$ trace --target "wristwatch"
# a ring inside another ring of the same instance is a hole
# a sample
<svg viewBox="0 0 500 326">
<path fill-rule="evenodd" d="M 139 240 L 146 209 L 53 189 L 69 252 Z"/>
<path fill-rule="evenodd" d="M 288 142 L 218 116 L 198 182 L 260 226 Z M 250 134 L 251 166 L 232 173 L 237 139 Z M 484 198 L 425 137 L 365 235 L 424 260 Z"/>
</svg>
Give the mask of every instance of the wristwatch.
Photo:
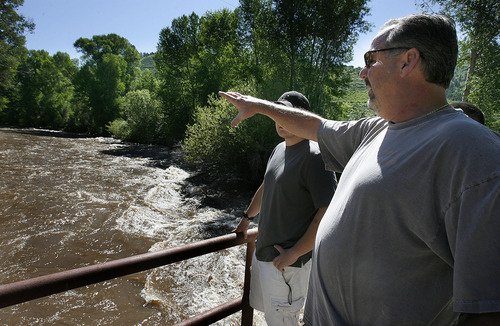
<svg viewBox="0 0 500 326">
<path fill-rule="evenodd" d="M 250 220 L 250 221 L 254 219 L 255 217 L 256 216 L 252 217 L 250 217 L 246 214 L 248 213 L 243 212 L 243 218 Z"/>
</svg>

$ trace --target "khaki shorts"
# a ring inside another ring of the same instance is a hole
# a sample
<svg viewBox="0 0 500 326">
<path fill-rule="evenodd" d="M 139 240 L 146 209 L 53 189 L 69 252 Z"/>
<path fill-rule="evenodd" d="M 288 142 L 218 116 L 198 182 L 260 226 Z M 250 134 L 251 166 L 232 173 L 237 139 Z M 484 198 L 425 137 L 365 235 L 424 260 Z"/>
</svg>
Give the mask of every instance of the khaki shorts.
<svg viewBox="0 0 500 326">
<path fill-rule="evenodd" d="M 254 253 L 251 270 L 250 304 L 254 309 L 265 312 L 266 323 L 270 326 L 279 325 L 291 325 L 296 326 L 299 319 L 300 312 L 303 307 L 305 300 L 311 266 L 311 260 L 301 267 L 288 267 L 282 272 L 275 268 L 272 262 L 264 262 L 257 260 Z"/>
</svg>

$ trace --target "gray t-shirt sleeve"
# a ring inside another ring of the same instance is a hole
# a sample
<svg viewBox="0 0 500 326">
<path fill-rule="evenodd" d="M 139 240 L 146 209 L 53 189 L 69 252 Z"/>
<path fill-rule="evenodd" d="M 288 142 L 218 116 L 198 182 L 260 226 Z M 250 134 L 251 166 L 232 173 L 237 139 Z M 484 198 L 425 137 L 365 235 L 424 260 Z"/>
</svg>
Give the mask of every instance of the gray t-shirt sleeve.
<svg viewBox="0 0 500 326">
<path fill-rule="evenodd" d="M 500 176 L 471 186 L 461 194 L 445 213 L 446 230 L 454 258 L 454 283 L 453 287 L 454 297 L 454 311 L 469 313 L 483 313 L 500 311 L 500 239 Z"/>
<path fill-rule="evenodd" d="M 317 135 L 318 139 L 318 143 L 325 163 L 326 169 L 331 171 L 342 172 L 344 168 L 358 147 L 364 142 L 368 141 L 387 126 L 387 122 L 380 118 L 376 117 L 372 118 L 367 118 L 355 121 L 342 121 L 324 120 L 319 127 Z"/>
</svg>

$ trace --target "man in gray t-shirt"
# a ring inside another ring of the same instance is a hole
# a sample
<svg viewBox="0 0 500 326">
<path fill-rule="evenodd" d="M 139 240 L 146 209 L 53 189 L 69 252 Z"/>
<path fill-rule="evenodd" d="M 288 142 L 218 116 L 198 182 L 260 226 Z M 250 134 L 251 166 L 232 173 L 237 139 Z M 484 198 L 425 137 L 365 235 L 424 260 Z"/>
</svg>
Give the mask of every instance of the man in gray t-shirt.
<svg viewBox="0 0 500 326">
<path fill-rule="evenodd" d="M 391 20 L 383 25 L 364 57 L 366 66 L 359 73 L 369 90 L 369 106 L 380 116 L 351 122 L 329 121 L 311 113 L 298 111 L 238 93 L 219 93 L 236 106 L 239 112 L 233 121 L 232 126 L 258 113 L 266 115 L 298 136 L 318 141 L 327 168 L 343 172 L 338 188 L 318 229 L 314 246 L 309 287 L 303 319 L 308 326 L 377 325 L 500 325 L 500 138 L 498 134 L 450 107 L 445 92 L 453 76 L 458 50 L 455 23 L 446 16 L 421 14 Z"/>
<path fill-rule="evenodd" d="M 265 312 L 265 317 L 268 325 L 297 325 L 300 311 L 304 303 L 311 263 L 311 252 L 317 227 L 333 195 L 336 184 L 334 173 L 326 171 L 317 143 L 293 135 L 279 125 L 275 125 L 277 132 L 285 141 L 276 146 L 269 158 L 263 182 L 257 191 L 243 218 L 235 231 L 246 232 L 248 228 L 250 219 L 259 214 L 259 229 L 252 269 L 250 303 L 254 308 Z M 287 92 L 280 97 L 278 103 L 288 106 L 309 109 L 309 103 L 303 95 L 297 92 Z"/>
</svg>

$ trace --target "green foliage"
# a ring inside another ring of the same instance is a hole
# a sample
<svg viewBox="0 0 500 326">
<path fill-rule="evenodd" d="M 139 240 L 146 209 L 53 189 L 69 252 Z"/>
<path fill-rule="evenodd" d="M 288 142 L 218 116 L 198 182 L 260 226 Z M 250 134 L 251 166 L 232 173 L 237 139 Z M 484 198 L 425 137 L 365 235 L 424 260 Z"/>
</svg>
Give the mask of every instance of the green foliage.
<svg viewBox="0 0 500 326">
<path fill-rule="evenodd" d="M 15 86 L 14 78 L 16 74 L 16 70 L 26 53 L 24 33 L 33 31 L 35 26 L 34 24 L 16 12 L 16 9 L 24 3 L 24 0 L 1 0 L 0 5 L 0 121 L 10 122 L 8 117 L 13 115 L 5 111 L 7 104 L 14 98 Z"/>
<path fill-rule="evenodd" d="M 194 13 L 189 16 L 183 16 L 173 21 L 172 26 L 161 30 L 158 51 L 155 55 L 155 65 L 160 79 L 164 85 L 160 93 L 162 99 L 165 106 L 166 127 L 169 134 L 178 139 L 184 136 L 187 124 L 191 123 L 196 106 L 206 105 L 208 96 L 215 93 L 221 89 L 226 89 L 245 78 L 245 70 L 240 68 L 245 60 L 241 53 L 242 46 L 236 33 L 238 21 L 235 14 L 226 9 L 218 12 L 209 12 L 201 18 Z"/>
<path fill-rule="evenodd" d="M 172 21 L 171 27 L 164 28 L 161 32 L 157 52 L 154 59 L 158 75 L 163 84 L 161 88 L 160 96 L 165 104 L 165 115 L 167 119 L 166 124 L 167 133 L 175 138 L 181 138 L 185 131 L 185 128 L 191 119 L 191 115 L 198 100 L 197 89 L 198 84 L 195 79 L 193 63 L 198 53 L 198 46 L 197 33 L 200 24 L 198 16 L 194 13 L 189 16 L 183 16 Z"/>
<path fill-rule="evenodd" d="M 455 70 L 454 75 L 449 87 L 446 91 L 446 95 L 449 102 L 458 102 L 462 101 L 462 97 L 467 77 L 467 70 L 468 70 L 466 66 L 460 65 L 460 61 Z"/>
<path fill-rule="evenodd" d="M 83 133 L 88 133 L 91 129 L 91 108 L 87 104 L 88 100 L 84 99 L 81 94 L 75 92 L 72 104 L 71 110 L 68 115 L 67 119 L 65 123 L 65 130 L 67 131 Z"/>
<path fill-rule="evenodd" d="M 160 128 L 162 121 L 161 107 L 159 101 L 153 98 L 148 89 L 143 89 L 129 92 L 125 95 L 122 101 L 122 106 L 125 120 L 120 118 L 115 120 L 109 125 L 108 130 L 117 137 L 125 140 L 144 143 L 156 143 L 161 139 Z"/>
<path fill-rule="evenodd" d="M 160 81 L 151 70 L 147 69 L 136 74 L 136 78 L 132 84 L 132 89 L 135 90 L 145 89 L 149 90 L 150 94 L 155 95 L 159 94 L 160 88 Z"/>
<path fill-rule="evenodd" d="M 460 67 L 467 67 L 467 75 L 462 100 L 473 103 L 484 111 L 486 119 L 486 125 L 496 131 L 500 131 L 498 127 L 500 88 L 500 76 L 498 69 L 500 62 L 500 31 L 498 27 L 500 23 L 500 3 L 496 0 L 479 0 L 475 1 L 465 0 L 421 0 L 422 8 L 435 3 L 440 6 L 441 12 L 453 18 L 462 32 L 464 38 L 460 42 L 460 52 L 459 61 Z"/>
<path fill-rule="evenodd" d="M 107 127 L 108 131 L 115 137 L 124 140 L 128 140 L 130 139 L 131 129 L 128 123 L 124 120 L 120 118 L 111 122 Z"/>
<path fill-rule="evenodd" d="M 106 131 L 106 125 L 121 116 L 120 105 L 120 99 L 130 88 L 137 72 L 140 56 L 137 50 L 126 39 L 114 34 L 95 36 L 91 39 L 81 38 L 76 41 L 74 45 L 83 54 L 84 64 L 74 79 L 78 99 L 83 102 L 89 109 L 88 131 L 100 134 Z"/>
<path fill-rule="evenodd" d="M 193 163 L 203 163 L 215 171 L 223 174 L 238 171 L 254 182 L 261 181 L 264 168 L 271 150 L 280 140 L 276 133 L 273 121 L 263 116 L 258 116 L 243 122 L 235 128 L 230 128 L 230 123 L 236 114 L 236 109 L 225 100 L 218 96 L 210 96 L 208 105 L 197 107 L 194 116 L 194 123 L 188 126 L 183 144 L 183 148 L 187 161 Z"/>
<path fill-rule="evenodd" d="M 77 70 L 70 58 L 68 54 L 59 52 L 52 57 L 45 51 L 41 50 L 37 51 L 31 50 L 28 54 L 26 60 L 19 68 L 17 79 L 20 86 L 19 89 L 18 117 L 20 125 L 57 129 L 61 129 L 65 127 L 65 122 L 71 110 L 71 103 L 73 95 L 73 87 L 71 79 Z"/>
<path fill-rule="evenodd" d="M 273 98 L 290 89 L 297 90 L 307 95 L 313 108 L 320 108 L 332 104 L 330 96 L 342 96 L 341 90 L 351 81 L 345 77 L 343 62 L 350 60 L 352 49 L 359 33 L 368 30 L 369 24 L 362 19 L 368 11 L 365 0 L 349 1 L 338 1 L 320 0 L 308 1 L 286 0 L 245 0 L 240 1 L 242 22 L 241 26 L 251 31 L 242 32 L 244 39 L 253 50 L 250 70 L 257 73 L 255 77 L 260 95 L 266 98 Z"/>
<path fill-rule="evenodd" d="M 464 99 L 478 106 L 484 112 L 486 121 L 486 125 L 496 131 L 500 132 L 500 123 L 499 119 L 500 115 L 500 76 L 498 68 L 500 65 L 500 48 L 499 37 L 497 34 L 496 40 L 484 45 L 480 53 L 477 54 L 475 65 L 474 74 L 472 74 L 469 65 L 469 74 L 467 79 L 468 87 L 464 93 L 469 89 L 468 95 Z"/>
<path fill-rule="evenodd" d="M 88 61 L 92 61 L 95 63 L 102 61 L 104 56 L 108 54 L 113 54 L 122 57 L 127 64 L 128 73 L 132 74 L 133 69 L 139 65 L 141 57 L 139 53 L 133 45 L 126 39 L 114 33 L 106 35 L 96 35 L 91 38 L 93 39 L 81 38 L 74 42 L 74 47 L 80 52 L 82 52 L 84 59 Z"/>
<path fill-rule="evenodd" d="M 104 133 L 106 124 L 107 124 L 120 116 L 120 97 L 125 94 L 125 85 L 127 64 L 123 58 L 117 55 L 111 54 L 104 54 L 99 62 L 94 65 L 88 63 L 83 66 L 75 77 L 74 81 L 81 100 L 85 101 L 90 110 L 89 131 L 100 134 Z"/>
</svg>

